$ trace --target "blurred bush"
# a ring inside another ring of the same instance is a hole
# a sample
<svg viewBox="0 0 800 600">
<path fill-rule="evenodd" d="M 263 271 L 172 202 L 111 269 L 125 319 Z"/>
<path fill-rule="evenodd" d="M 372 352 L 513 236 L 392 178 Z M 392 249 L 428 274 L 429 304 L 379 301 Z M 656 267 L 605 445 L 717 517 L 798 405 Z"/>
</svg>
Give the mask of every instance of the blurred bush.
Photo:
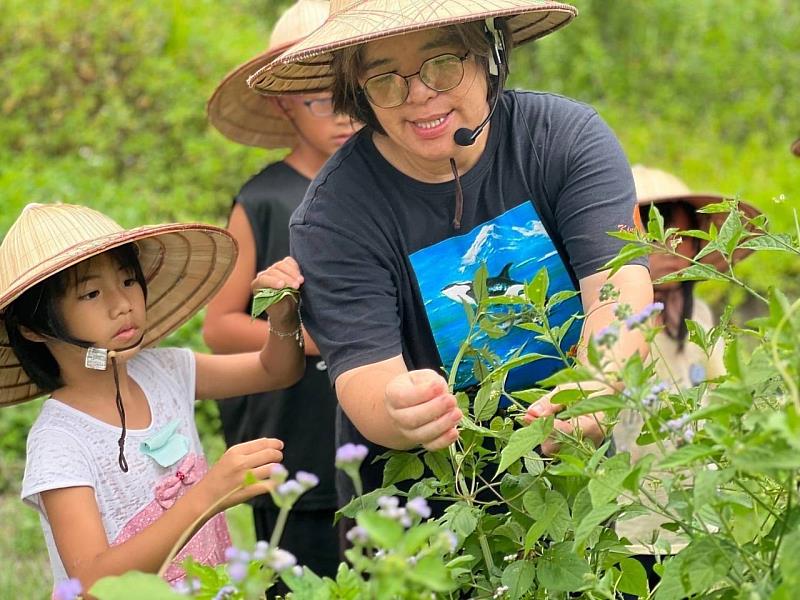
<svg viewBox="0 0 800 600">
<path fill-rule="evenodd" d="M 204 220 L 223 225 L 234 193 L 251 174 L 280 155 L 230 143 L 207 124 L 204 104 L 218 82 L 233 67 L 266 47 L 272 22 L 291 0 L 191 0 L 116 2 L 112 0 L 39 1 L 0 0 L 0 235 L 4 233 L 26 202 L 80 202 L 102 210 L 126 226 L 169 220 Z M 595 105 L 622 140 L 631 160 L 673 171 L 695 189 L 737 195 L 759 206 L 784 231 L 794 227 L 792 211 L 800 193 L 800 161 L 789 154 L 788 144 L 800 134 L 800 10 L 794 0 L 655 0 L 645 3 L 632 0 L 574 0 L 582 14 L 563 31 L 514 52 L 510 85 L 559 92 Z M 36 403 L 0 410 L 0 462 L 23 455 L 26 429 L 38 410 Z M 785 279 L 784 291 L 792 293 L 800 266 L 787 260 L 766 260 L 762 252 L 738 267 L 758 290 Z M 214 402 L 198 404 L 198 424 L 212 450 L 219 446 Z M 201 349 L 199 315 L 167 341 Z M 739 301 L 726 288 L 705 286 L 704 292 L 715 301 Z"/>
</svg>

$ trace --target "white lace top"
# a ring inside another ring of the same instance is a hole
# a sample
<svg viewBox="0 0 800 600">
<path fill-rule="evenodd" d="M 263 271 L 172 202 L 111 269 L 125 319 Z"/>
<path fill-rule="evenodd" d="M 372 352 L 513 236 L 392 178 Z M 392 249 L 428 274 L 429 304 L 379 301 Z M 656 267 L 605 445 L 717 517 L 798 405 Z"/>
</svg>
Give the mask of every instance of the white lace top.
<svg viewBox="0 0 800 600">
<path fill-rule="evenodd" d="M 68 577 L 58 553 L 40 495 L 44 491 L 69 487 L 86 486 L 93 488 L 109 544 L 114 545 L 124 542 L 153 522 L 208 470 L 194 421 L 195 361 L 192 351 L 181 349 L 151 349 L 142 351 L 128 363 L 128 373 L 144 392 L 150 407 L 151 425 L 145 429 L 127 431 L 125 454 L 130 469 L 125 474 L 118 465 L 118 444 L 121 428 L 100 421 L 53 398 L 47 399 L 28 436 L 26 464 L 21 496 L 24 502 L 38 509 L 49 554 L 55 585 Z M 221 513 L 208 522 L 185 547 L 176 559 L 176 563 L 189 554 L 202 563 L 217 564 L 223 560 L 224 551 L 230 544 L 224 517 Z M 166 460 L 159 455 L 161 462 L 176 461 L 164 467 L 142 451 L 141 445 L 170 431 L 173 426 L 175 430 L 167 442 L 181 449 Z M 174 565 L 167 573 L 167 579 L 174 582 L 182 577 L 182 570 Z"/>
</svg>

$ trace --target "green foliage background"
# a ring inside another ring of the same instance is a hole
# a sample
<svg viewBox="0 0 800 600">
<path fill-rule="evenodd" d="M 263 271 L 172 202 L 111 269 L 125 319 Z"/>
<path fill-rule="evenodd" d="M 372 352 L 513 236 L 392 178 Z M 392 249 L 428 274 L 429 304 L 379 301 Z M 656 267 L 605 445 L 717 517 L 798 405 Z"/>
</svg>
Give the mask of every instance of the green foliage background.
<svg viewBox="0 0 800 600">
<path fill-rule="evenodd" d="M 266 47 L 271 23 L 289 2 L 269 0 L 187 0 L 122 2 L 110 0 L 38 1 L 0 0 L 0 227 L 3 235 L 26 202 L 80 202 L 104 211 L 126 226 L 173 220 L 201 220 L 223 225 L 232 196 L 247 177 L 281 154 L 231 144 L 205 122 L 205 102 L 225 72 Z M 663 168 L 680 175 L 693 189 L 736 195 L 766 211 L 779 231 L 795 227 L 792 212 L 800 195 L 800 161 L 789 154 L 789 144 L 800 135 L 800 8 L 794 0 L 650 0 L 574 0 L 582 14 L 564 30 L 513 52 L 511 86 L 552 91 L 593 104 L 619 135 L 631 161 Z M 42 560 L 33 513 L 26 510 L 20 529 L 0 530 L 0 556 L 4 565 L 0 588 L 47 589 L 30 569 L 30 557 Z M 0 410 L 0 491 L 18 491 L 26 431 L 38 409 L 38 402 Z M 798 264 L 757 256 L 738 267 L 757 290 L 778 284 L 797 292 Z M 202 403 L 198 411 L 199 424 L 212 455 L 220 451 L 214 403 Z M 202 348 L 199 315 L 168 341 Z M 723 287 L 706 285 L 702 292 L 716 303 L 740 301 Z"/>
</svg>

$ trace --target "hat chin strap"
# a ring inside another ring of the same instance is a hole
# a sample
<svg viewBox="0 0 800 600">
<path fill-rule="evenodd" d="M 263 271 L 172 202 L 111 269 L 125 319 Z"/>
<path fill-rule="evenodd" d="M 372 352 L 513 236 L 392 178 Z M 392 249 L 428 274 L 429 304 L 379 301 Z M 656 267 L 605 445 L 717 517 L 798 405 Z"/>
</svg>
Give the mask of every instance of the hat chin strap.
<svg viewBox="0 0 800 600">
<path fill-rule="evenodd" d="M 91 346 L 86 349 L 85 365 L 87 369 L 106 371 L 109 358 L 111 362 L 115 386 L 115 402 L 121 422 L 121 433 L 118 443 L 119 448 L 118 463 L 121 471 L 128 472 L 128 464 L 124 453 L 124 449 L 127 431 L 125 410 L 120 391 L 117 361 L 119 357 L 132 353 L 140 348 L 144 337 L 144 333 L 133 345 L 119 350 L 112 350 Z"/>
</svg>

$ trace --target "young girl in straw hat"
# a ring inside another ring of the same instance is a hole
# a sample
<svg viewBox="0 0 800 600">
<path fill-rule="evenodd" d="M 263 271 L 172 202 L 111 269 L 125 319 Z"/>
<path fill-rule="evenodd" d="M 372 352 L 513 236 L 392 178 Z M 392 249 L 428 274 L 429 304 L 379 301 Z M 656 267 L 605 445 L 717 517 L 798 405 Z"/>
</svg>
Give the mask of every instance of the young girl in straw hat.
<svg viewBox="0 0 800 600">
<path fill-rule="evenodd" d="M 722 340 L 718 342 L 710 354 L 688 339 L 687 320 L 692 320 L 707 331 L 716 325 L 709 305 L 694 295 L 696 281 L 660 283 L 654 286 L 655 299 L 665 306 L 657 316 L 655 324 L 664 327 L 652 341 L 650 358 L 655 362 L 656 372 L 665 389 L 679 390 L 686 389 L 706 380 L 712 380 L 724 374 Z M 655 205 L 663 218 L 665 228 L 675 227 L 681 231 L 694 230 L 708 231 L 713 222 L 719 230 L 728 213 L 703 214 L 696 211 L 704 206 L 723 201 L 722 195 L 693 193 L 680 178 L 661 170 L 637 165 L 632 168 L 641 217 L 647 223 L 650 207 Z M 654 513 L 618 522 L 615 527 L 618 535 L 629 540 L 631 548 L 647 568 L 652 587 L 657 581 L 652 566 L 656 556 L 675 553 L 687 545 L 686 538 L 661 528 L 665 520 Z M 636 443 L 643 425 L 641 414 L 633 411 L 622 411 L 612 433 L 617 451 L 629 453 L 635 462 L 646 455 L 660 453 L 657 444 L 641 446 Z M 653 281 L 690 266 L 690 260 L 701 250 L 699 238 L 683 236 L 675 247 L 680 256 L 658 253 L 650 256 L 650 269 Z M 720 270 L 728 270 L 728 265 L 720 254 L 716 252 L 703 256 L 702 261 Z M 760 213 L 747 203 L 739 202 L 739 208 L 748 219 Z M 650 490 L 661 501 L 667 501 L 667 492 L 662 489 Z M 749 251 L 739 250 L 733 258 L 737 261 L 745 257 Z M 675 450 L 669 440 L 662 442 L 667 450 Z"/>
<path fill-rule="evenodd" d="M 321 170 L 289 224 L 292 252 L 304 272 L 304 321 L 321 350 L 346 418 L 338 419 L 340 441 L 369 444 L 373 456 L 384 454 L 384 447 L 442 449 L 455 442 L 462 414 L 442 372 L 451 371 L 469 331 L 462 304 L 476 304 L 473 282 L 478 269 L 485 264 L 494 294 L 515 295 L 544 267 L 549 271 L 550 293 L 578 289 L 582 295 L 560 305 L 550 322 L 557 326 L 581 311 L 587 318 L 563 337 L 562 352 L 586 353 L 581 343 L 614 321 L 614 305 L 600 301 L 600 290 L 609 282 L 620 291 L 620 301 L 640 311 L 652 300 L 652 288 L 644 260 L 623 267 L 613 275 L 599 269 L 621 249 L 622 242 L 606 235 L 622 226 L 633 227 L 635 193 L 629 165 L 615 136 L 591 107 L 554 94 L 503 90 L 512 47 L 544 36 L 569 23 L 578 12 L 568 4 L 538 0 L 333 0 L 327 22 L 250 78 L 249 85 L 262 94 L 277 95 L 332 91 L 335 107 L 366 124 Z M 507 361 L 522 351 L 552 355 L 558 351 L 516 327 L 498 339 L 479 333 L 474 344 Z M 561 366 L 559 360 L 540 360 L 509 372 L 505 391 L 531 388 Z M 574 421 L 555 419 L 556 430 L 581 434 L 598 444 L 604 437 L 601 415 L 585 415 Z M 620 360 L 647 349 L 643 336 L 636 331 L 624 333 L 612 351 Z M 464 360 L 453 375 L 455 389 L 474 391 L 472 361 Z M 362 473 L 366 490 L 381 486 L 383 463 L 368 460 Z M 527 420 L 545 417 L 561 410 L 545 398 L 529 408 Z M 557 436 L 541 446 L 546 454 L 557 451 Z M 350 491 L 344 489 L 339 501 L 349 500 Z"/>
<path fill-rule="evenodd" d="M 267 320 L 250 318 L 250 282 L 257 271 L 289 253 L 288 224 L 291 213 L 300 203 L 310 183 L 325 161 L 348 140 L 354 131 L 352 119 L 333 111 L 330 92 L 273 99 L 255 94 L 246 84 L 247 77 L 279 55 L 288 45 L 304 37 L 324 22 L 329 8 L 327 0 L 298 0 L 275 23 L 267 50 L 233 70 L 217 88 L 208 103 L 209 121 L 222 133 L 235 142 L 267 148 L 292 148 L 283 160 L 271 164 L 246 182 L 234 199 L 227 229 L 238 242 L 239 254 L 231 276 L 209 304 L 203 330 L 205 341 L 214 352 L 224 354 L 257 349 L 268 332 Z M 320 477 L 320 484 L 297 501 L 286 524 L 281 545 L 318 574 L 334 577 L 339 563 L 337 535 L 333 523 L 337 506 L 334 479 L 334 425 L 336 400 L 327 377 L 326 368 L 312 339 L 306 337 L 305 373 L 296 385 L 285 389 L 228 399 L 219 403 L 220 415 L 227 443 L 231 445 L 262 436 L 277 436 L 286 443 L 284 463 L 289 470 L 312 470 Z M 251 501 L 257 539 L 269 539 L 280 512 L 267 494 Z M 313 412 L 313 419 L 300 419 L 300 409 Z"/>
<path fill-rule="evenodd" d="M 262 438 L 230 448 L 215 466 L 208 469 L 193 420 L 193 403 L 196 398 L 217 398 L 291 385 L 301 373 L 302 353 L 299 323 L 294 301 L 287 298 L 269 309 L 273 332 L 261 351 L 225 357 L 196 354 L 186 349 L 148 349 L 191 317 L 224 282 L 236 256 L 236 243 L 224 230 L 204 225 L 169 224 L 125 230 L 103 214 L 85 207 L 65 204 L 28 204 L 6 235 L 0 249 L 0 406 L 21 402 L 43 394 L 49 395 L 28 436 L 22 499 L 39 511 L 56 584 L 77 577 L 87 590 L 97 578 L 133 570 L 156 572 L 180 537 L 202 515 L 204 522 L 164 574 L 171 583 L 184 577 L 178 562 L 189 555 L 206 564 L 219 564 L 230 541 L 222 510 L 269 490 L 266 478 L 282 457 L 282 441 Z M 260 273 L 253 284 L 258 287 L 298 287 L 303 281 L 293 260 L 287 259 Z M 259 482 L 231 493 L 251 471 Z"/>
</svg>

